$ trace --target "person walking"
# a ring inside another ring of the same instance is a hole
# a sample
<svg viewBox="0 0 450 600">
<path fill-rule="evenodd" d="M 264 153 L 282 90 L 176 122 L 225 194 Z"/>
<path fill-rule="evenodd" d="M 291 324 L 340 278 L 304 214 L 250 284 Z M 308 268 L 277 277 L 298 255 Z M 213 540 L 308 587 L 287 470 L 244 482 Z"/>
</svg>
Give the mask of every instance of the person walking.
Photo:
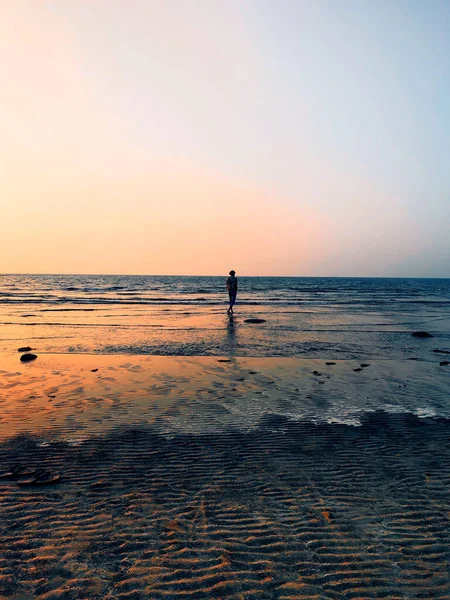
<svg viewBox="0 0 450 600">
<path fill-rule="evenodd" d="M 227 278 L 226 285 L 229 295 L 229 300 L 230 304 L 226 314 L 230 315 L 233 314 L 233 307 L 236 301 L 237 292 L 238 288 L 238 282 L 235 276 L 235 271 L 231 270 L 229 273 L 229 277 Z"/>
</svg>

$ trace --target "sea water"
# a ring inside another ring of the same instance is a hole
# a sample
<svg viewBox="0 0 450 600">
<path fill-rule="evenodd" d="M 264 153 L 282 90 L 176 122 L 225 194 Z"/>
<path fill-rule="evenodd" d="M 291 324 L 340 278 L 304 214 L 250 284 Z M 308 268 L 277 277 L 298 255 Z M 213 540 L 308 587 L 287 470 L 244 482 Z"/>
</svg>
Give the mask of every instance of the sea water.
<svg viewBox="0 0 450 600">
<path fill-rule="evenodd" d="M 401 358 L 435 358 L 434 349 L 450 350 L 450 279 L 337 278 L 299 277 L 238 277 L 239 287 L 235 316 L 231 319 L 226 315 L 227 301 L 225 277 L 179 276 L 67 275 L 2 275 L 0 279 L 0 351 L 10 350 L 20 343 L 38 343 L 41 350 L 51 352 L 83 352 L 184 355 L 285 356 L 338 359 Z M 418 330 L 428 332 L 434 336 L 425 340 L 410 335 Z M 252 316 L 266 321 L 258 325 L 245 323 Z"/>
</svg>

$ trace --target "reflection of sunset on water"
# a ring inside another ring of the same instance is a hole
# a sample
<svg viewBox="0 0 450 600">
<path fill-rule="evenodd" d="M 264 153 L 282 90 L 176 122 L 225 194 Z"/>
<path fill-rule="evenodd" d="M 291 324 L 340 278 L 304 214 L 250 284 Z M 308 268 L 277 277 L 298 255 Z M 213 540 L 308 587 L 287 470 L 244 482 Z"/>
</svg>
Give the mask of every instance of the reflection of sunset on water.
<svg viewBox="0 0 450 600">
<path fill-rule="evenodd" d="M 1 406 L 0 437 L 10 437 L 20 432 L 27 432 L 44 436 L 77 439 L 105 433 L 120 426 L 155 424 L 161 434 L 187 433 L 200 434 L 228 429 L 247 430 L 257 428 L 265 415 L 276 414 L 296 420 L 335 422 L 357 425 L 363 413 L 381 409 L 394 412 L 416 412 L 421 415 L 450 416 L 450 410 L 442 407 L 437 399 L 450 392 L 450 385 L 446 373 L 437 371 L 434 363 L 415 364 L 407 361 L 373 361 L 363 374 L 355 373 L 356 361 L 340 361 L 328 366 L 321 360 L 234 357 L 234 333 L 227 332 L 231 338 L 229 355 L 225 357 L 184 357 L 68 354 L 62 355 L 42 354 L 31 364 L 20 364 L 17 355 L 3 358 L 1 372 Z"/>
</svg>

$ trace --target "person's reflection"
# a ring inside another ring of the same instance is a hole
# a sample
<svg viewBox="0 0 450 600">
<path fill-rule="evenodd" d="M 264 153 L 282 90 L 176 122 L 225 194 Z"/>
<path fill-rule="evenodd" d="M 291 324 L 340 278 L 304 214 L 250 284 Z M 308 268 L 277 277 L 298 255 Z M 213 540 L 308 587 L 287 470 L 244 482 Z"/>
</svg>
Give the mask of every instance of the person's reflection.
<svg viewBox="0 0 450 600">
<path fill-rule="evenodd" d="M 236 325 L 235 320 L 233 314 L 229 314 L 227 320 L 227 338 L 228 352 L 231 356 L 235 354 L 237 342 L 236 339 Z"/>
</svg>

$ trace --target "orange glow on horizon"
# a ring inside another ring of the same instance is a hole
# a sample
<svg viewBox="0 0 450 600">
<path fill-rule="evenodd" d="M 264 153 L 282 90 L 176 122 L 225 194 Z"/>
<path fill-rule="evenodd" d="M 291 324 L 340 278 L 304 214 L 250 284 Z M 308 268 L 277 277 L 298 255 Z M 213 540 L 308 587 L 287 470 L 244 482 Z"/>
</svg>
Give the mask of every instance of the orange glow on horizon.
<svg viewBox="0 0 450 600">
<path fill-rule="evenodd" d="M 314 35 L 307 44 L 308 22 L 316 24 L 326 42 L 331 22 L 301 3 L 288 9 L 298 16 L 299 29 L 284 49 L 276 36 L 265 39 L 251 9 L 232 3 L 187 3 L 132 0 L 125 10 L 120 2 L 31 2 L 4 1 L 0 6 L 0 51 L 6 57 L 0 106 L 0 273 L 50 273 L 224 275 L 233 267 L 239 275 L 309 275 L 374 276 L 440 273 L 447 264 L 448 237 L 442 210 L 435 208 L 429 220 L 426 207 L 435 192 L 427 190 L 428 174 L 417 186 L 411 178 L 416 158 L 421 168 L 428 164 L 417 155 L 403 174 L 396 166 L 409 148 L 408 138 L 397 135 L 397 123 L 405 112 L 399 98 L 400 113 L 391 115 L 395 128 L 381 109 L 390 97 L 372 98 L 365 64 L 348 44 L 336 44 L 336 77 L 330 79 L 330 54 Z M 281 55 L 285 57 L 285 69 L 277 69 Z M 424 202 L 414 197 L 422 185 Z M 433 236 L 433 227 L 446 233 Z M 392 161 L 384 154 L 394 149 Z"/>
<path fill-rule="evenodd" d="M 294 208 L 283 200 L 242 182 L 231 181 L 215 173 L 197 172 L 172 165 L 160 166 L 156 169 L 124 179 L 112 177 L 101 180 L 96 176 L 80 181 L 65 174 L 60 182 L 53 178 L 51 186 L 46 180 L 33 182 L 33 203 L 28 202 L 16 192 L 17 199 L 9 213 L 9 234 L 1 243 L 16 250 L 9 257 L 9 272 L 184 274 L 223 274 L 234 268 L 241 274 L 277 275 L 300 273 L 306 274 L 327 252 L 326 238 L 327 232 L 326 220 L 308 207 Z"/>
</svg>

